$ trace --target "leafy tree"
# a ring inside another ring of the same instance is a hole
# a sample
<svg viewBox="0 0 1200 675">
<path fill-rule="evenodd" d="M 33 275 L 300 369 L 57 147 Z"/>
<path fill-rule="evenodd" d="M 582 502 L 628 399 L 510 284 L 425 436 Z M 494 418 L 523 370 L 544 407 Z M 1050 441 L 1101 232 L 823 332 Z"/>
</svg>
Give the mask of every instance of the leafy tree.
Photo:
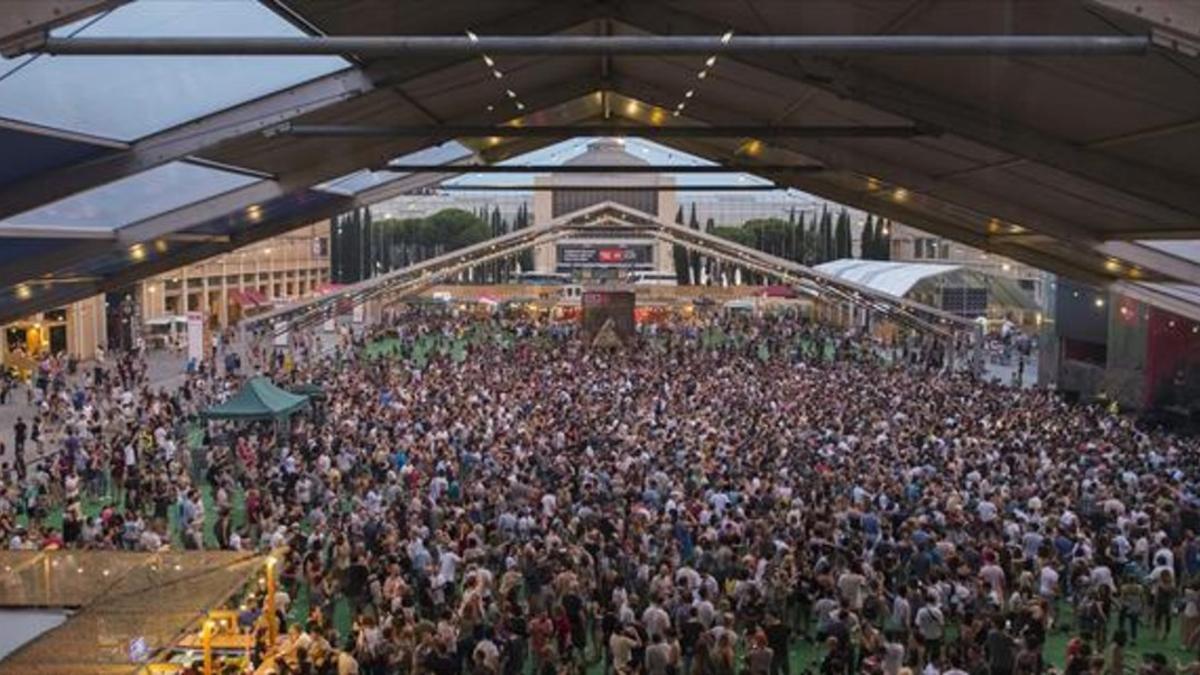
<svg viewBox="0 0 1200 675">
<path fill-rule="evenodd" d="M 753 238 L 753 246 L 759 250 L 776 256 L 785 257 L 787 248 L 790 229 L 788 222 L 780 218 L 772 218 L 750 219 L 743 224 L 743 229 L 747 230 Z"/>
<path fill-rule="evenodd" d="M 745 246 L 754 247 L 754 235 L 744 227 L 718 226 L 711 231 L 714 235 Z"/>
</svg>

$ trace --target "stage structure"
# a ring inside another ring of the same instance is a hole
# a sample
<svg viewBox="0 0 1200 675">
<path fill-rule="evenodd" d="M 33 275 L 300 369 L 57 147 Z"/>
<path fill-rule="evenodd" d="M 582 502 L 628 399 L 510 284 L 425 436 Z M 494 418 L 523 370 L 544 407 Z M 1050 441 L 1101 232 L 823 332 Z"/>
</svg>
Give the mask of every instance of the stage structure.
<svg viewBox="0 0 1200 675">
<path fill-rule="evenodd" d="M 881 293 L 872 289 L 698 230 L 694 230 L 616 202 L 606 201 L 555 218 L 548 222 L 519 230 L 351 285 L 330 294 L 248 319 L 245 326 L 267 326 L 276 331 L 313 326 L 372 300 L 392 302 L 414 295 L 434 284 L 453 279 L 470 268 L 495 260 L 511 258 L 526 249 L 555 243 L 565 238 L 586 237 L 589 231 L 615 232 L 626 231 L 632 236 L 649 235 L 666 243 L 679 245 L 732 266 L 762 274 L 782 284 L 793 285 L 808 296 L 858 309 L 868 315 L 895 322 L 919 331 L 947 337 L 978 335 L 978 324 L 923 304 Z"/>
</svg>

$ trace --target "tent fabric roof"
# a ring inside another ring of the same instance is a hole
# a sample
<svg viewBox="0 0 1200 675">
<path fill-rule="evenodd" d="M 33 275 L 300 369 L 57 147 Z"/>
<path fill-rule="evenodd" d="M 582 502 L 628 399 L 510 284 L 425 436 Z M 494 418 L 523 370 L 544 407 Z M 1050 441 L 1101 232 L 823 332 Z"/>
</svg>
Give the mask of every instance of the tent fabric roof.
<svg viewBox="0 0 1200 675">
<path fill-rule="evenodd" d="M 211 407 L 201 414 L 210 419 L 253 420 L 277 419 L 292 414 L 308 403 L 308 396 L 289 392 L 278 387 L 264 376 L 257 376 L 249 379 L 240 391 L 224 403 Z"/>
<path fill-rule="evenodd" d="M 383 198 L 443 181 L 438 175 L 402 176 L 376 170 L 390 159 L 432 148 L 442 138 L 317 138 L 268 133 L 279 124 L 584 124 L 604 120 L 635 125 L 917 125 L 941 132 L 913 138 L 770 138 L 747 153 L 746 139 L 663 139 L 663 145 L 710 160 L 815 165 L 825 170 L 778 177 L 779 184 L 845 203 L 923 230 L 1089 283 L 1200 283 L 1200 257 L 1164 251 L 1150 242 L 1200 238 L 1200 125 L 1200 61 L 1158 45 L 1145 56 L 1079 57 L 934 57 L 878 55 L 833 60 L 784 54 L 723 54 L 700 81 L 696 56 L 505 56 L 495 59 L 502 81 L 475 54 L 321 57 L 18 57 L 0 61 L 0 157 L 0 236 L 18 237 L 14 220 L 69 198 L 80 200 L 178 162 L 247 177 L 249 182 L 173 196 L 170 181 L 149 183 L 155 213 L 127 224 L 112 203 L 72 239 L 65 223 L 34 219 L 28 227 L 60 237 L 60 251 L 0 267 L 0 322 L 87 296 Z M 1022 3 L 979 0 L 922 4 L 879 0 L 626 3 L 441 0 L 433 13 L 418 0 L 359 0 L 352 7 L 323 0 L 229 0 L 139 0 L 53 30 L 55 36 L 350 35 L 497 35 L 786 34 L 1146 34 L 1147 22 L 1099 3 L 1068 0 Z M 467 151 L 452 161 L 504 161 L 547 146 L 549 139 L 457 139 Z M 224 243 L 172 242 L 175 233 L 228 236 Z M 165 240 L 166 250 L 131 257 L 130 246 Z M 95 282 L 55 281 L 66 276 L 100 276 Z M 693 88 L 680 118 L 669 115 Z M 84 238 L 115 227 L 109 240 Z"/>
<path fill-rule="evenodd" d="M 849 259 L 840 259 L 816 266 L 816 269 L 848 281 L 858 283 L 884 293 L 898 297 L 904 297 L 924 281 L 945 276 L 948 283 L 967 283 L 973 286 L 987 286 L 989 293 L 989 304 L 1024 310 L 1036 310 L 1037 306 L 1033 299 L 1010 278 L 980 271 L 962 265 L 881 261 Z"/>
<path fill-rule="evenodd" d="M 223 551 L 201 551 L 152 553 L 71 550 L 39 552 L 1 551 L 0 560 L 18 582 L 0 586 L 0 604 L 9 607 L 57 607 L 78 609 L 66 622 L 18 648 L 0 663 L 0 675 L 62 675 L 135 672 L 141 665 L 130 652 L 133 640 L 140 638 L 151 653 L 174 643 L 181 634 L 243 585 L 263 566 L 264 557 L 254 553 Z"/>
<path fill-rule="evenodd" d="M 817 265 L 815 269 L 874 289 L 898 297 L 903 297 L 922 280 L 961 269 L 959 265 L 881 261 L 850 259 L 841 259 Z"/>
</svg>

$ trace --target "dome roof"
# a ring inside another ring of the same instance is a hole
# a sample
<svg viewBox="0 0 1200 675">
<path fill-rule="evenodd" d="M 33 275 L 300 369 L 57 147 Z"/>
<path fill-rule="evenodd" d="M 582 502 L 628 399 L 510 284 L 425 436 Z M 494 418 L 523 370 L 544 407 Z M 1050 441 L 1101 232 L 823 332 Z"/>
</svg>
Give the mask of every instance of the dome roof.
<svg viewBox="0 0 1200 675">
<path fill-rule="evenodd" d="M 624 144 L 614 139 L 599 139 L 589 143 L 585 152 L 564 162 L 564 165 L 580 166 L 595 165 L 617 165 L 621 166 L 644 165 L 649 164 L 644 160 L 637 157 L 625 150 Z"/>
</svg>

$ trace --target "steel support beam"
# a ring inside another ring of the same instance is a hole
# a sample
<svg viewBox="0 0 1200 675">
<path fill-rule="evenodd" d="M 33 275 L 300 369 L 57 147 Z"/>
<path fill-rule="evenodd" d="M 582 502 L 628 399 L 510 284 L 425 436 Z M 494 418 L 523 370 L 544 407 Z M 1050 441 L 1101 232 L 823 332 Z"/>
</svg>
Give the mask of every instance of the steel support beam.
<svg viewBox="0 0 1200 675">
<path fill-rule="evenodd" d="M 1071 277 L 1099 285 L 1111 282 L 1111 277 L 1097 264 L 1094 268 L 1085 266 L 1087 257 L 1069 261 L 1044 253 L 1037 247 L 1018 246 L 1012 243 L 995 242 L 988 236 L 967 226 L 961 219 L 936 215 L 912 209 L 909 202 L 899 202 L 890 197 L 890 193 L 870 189 L 865 181 L 860 189 L 853 189 L 834 179 L 834 174 L 799 174 L 781 177 L 778 181 L 780 185 L 794 188 L 915 227 L 927 232 L 963 243 L 981 250 L 1006 256 L 1040 268 L 1053 270 Z M 664 144 L 684 152 L 710 158 L 719 156 L 722 149 L 691 140 L 666 140 Z"/>
<path fill-rule="evenodd" d="M 119 6 L 130 0 L 6 0 L 0 13 L 0 55 L 10 57 L 38 47 L 42 44 L 47 33 L 52 29 Z"/>
<path fill-rule="evenodd" d="M 1021 204 L 1019 200 L 993 195 L 959 183 L 945 181 L 881 157 L 865 153 L 850 147 L 812 139 L 781 139 L 777 144 L 835 168 L 843 168 L 878 177 L 886 182 L 906 188 L 911 193 L 917 193 L 982 212 L 1005 221 L 1019 223 L 1027 229 L 1035 230 L 1104 256 L 1114 255 L 1104 247 L 1101 233 Z M 710 98 L 693 103 L 693 108 L 702 117 L 718 123 L 725 120 L 743 120 L 754 114 L 750 111 L 730 110 L 713 103 Z M 618 87 L 625 92 L 653 103 L 661 94 L 654 86 L 623 78 L 618 80 Z M 1169 269 L 1184 273 L 1178 278 L 1191 279 L 1193 274 L 1173 264 Z M 1141 265 L 1135 260 L 1128 260 L 1132 265 Z M 1185 263 L 1199 270 L 1200 266 Z"/>
<path fill-rule="evenodd" d="M 590 137 L 689 138 L 768 138 L 791 137 L 818 138 L 908 138 L 938 134 L 936 130 L 910 125 L 883 126 L 844 125 L 795 126 L 787 125 L 662 126 L 623 124 L 513 126 L 509 125 L 456 125 L 388 126 L 323 124 L 288 124 L 263 132 L 267 136 L 279 135 L 329 138 L 356 137 L 478 138 L 567 138 Z"/>
<path fill-rule="evenodd" d="M 1192 58 L 1200 54 L 1200 9 L 1195 2 L 1176 0 L 1088 0 L 1089 4 L 1112 10 L 1118 13 L 1140 19 L 1148 23 L 1152 30 L 1151 34 L 1153 43 L 1174 49 Z"/>
<path fill-rule="evenodd" d="M 547 35 L 504 36 L 365 36 L 169 38 L 49 38 L 35 51 L 56 55 L 325 55 L 394 56 L 461 54 L 587 56 L 620 55 L 701 55 L 737 53 L 779 53 L 816 56 L 895 55 L 942 56 L 983 55 L 1062 56 L 1145 55 L 1151 44 L 1149 36 L 1067 35 L 725 35 L 647 35 L 643 36 Z"/>
<path fill-rule="evenodd" d="M 28 280 L 74 266 L 98 254 L 159 238 L 168 238 L 209 221 L 268 201 L 378 163 L 389 157 L 396 157 L 418 149 L 412 140 L 381 139 L 377 142 L 327 156 L 324 160 L 280 176 L 273 180 L 264 180 L 188 206 L 125 226 L 118 231 L 116 241 L 104 240 L 64 247 L 50 256 L 31 260 L 0 269 L 0 287 Z M 413 184 L 433 185 L 460 172 L 449 166 L 432 167 L 411 177 L 403 176 L 360 193 L 357 198 L 369 203 L 414 189 Z M 554 89 L 554 100 L 544 102 L 549 104 L 581 95 L 580 87 L 591 91 L 595 83 L 572 81 Z M 471 155 L 465 155 L 460 161 L 472 161 Z"/>
<path fill-rule="evenodd" d="M 644 192 L 755 192 L 782 190 L 780 186 L 772 184 L 731 185 L 727 184 L 703 185 L 684 185 L 674 184 L 652 185 L 471 185 L 440 185 L 437 190 L 449 192 L 572 192 L 601 191 Z"/>
<path fill-rule="evenodd" d="M 1107 241 L 1097 246 L 1097 251 L 1147 270 L 1152 270 L 1177 280 L 1192 284 L 1200 285 L 1200 266 L 1196 262 L 1187 260 L 1156 249 L 1132 242 L 1118 241 Z"/>
<path fill-rule="evenodd" d="M 519 174 L 537 173 L 582 174 L 719 174 L 746 172 L 760 174 L 811 173 L 824 171 L 825 167 L 818 165 L 788 165 L 768 164 L 756 165 L 747 163 L 722 165 L 554 165 L 465 165 L 450 167 L 434 165 L 406 164 L 387 164 L 379 169 L 386 171 L 400 173 Z"/>
<path fill-rule="evenodd" d="M 36 292 L 27 300 L 11 304 L 0 303 L 0 324 L 46 309 L 50 309 L 106 291 L 119 288 L 150 276 L 215 256 L 338 214 L 357 206 L 365 206 L 396 193 L 402 193 L 432 184 L 445 178 L 431 173 L 402 177 L 361 193 L 354 198 L 346 198 L 287 220 L 266 222 L 230 235 L 163 234 L 165 239 L 189 244 L 158 258 L 132 266 L 123 271 L 92 283 L 59 286 L 48 280 L 55 287 L 48 293 Z M 112 241 L 88 241 L 81 247 L 68 247 L 49 267 L 60 269 L 113 249 Z M 39 268 L 47 267 L 44 261 L 32 261 L 29 265 L 11 266 L 0 269 L 0 286 L 8 286 L 18 281 L 43 282 L 29 277 Z M 177 214 L 176 218 L 199 218 L 199 213 Z M 241 200 L 249 199 L 251 195 L 243 192 Z M 183 221 L 190 227 L 197 222 Z"/>
<path fill-rule="evenodd" d="M 82 261 L 105 253 L 111 250 L 114 245 L 114 239 L 109 238 L 72 241 L 63 245 L 44 255 L 27 258 L 0 266 L 0 289 L 22 282 L 31 282 L 44 275 L 53 273 Z M 0 241 L 0 247 L 4 243 Z"/>
<path fill-rule="evenodd" d="M 1081 148 L 1011 120 L 997 120 L 995 115 L 971 105 L 930 94 L 851 64 L 799 57 L 785 68 L 779 60 L 770 60 L 754 54 L 730 55 L 744 66 L 755 68 L 795 83 L 796 88 L 813 87 L 907 119 L 918 125 L 927 125 L 1060 170 L 1095 182 L 1108 189 L 1141 199 L 1151 205 L 1200 216 L 1200 193 L 1193 184 L 1153 168 L 1131 164 L 1113 156 Z M 673 7 L 668 13 L 655 3 L 626 2 L 621 5 L 621 20 L 641 30 L 661 33 L 677 31 L 720 33 L 729 27 Z"/>
<path fill-rule="evenodd" d="M 0 190 L 0 219 L 105 183 L 201 152 L 226 140 L 274 126 L 296 117 L 358 96 L 372 90 L 373 86 L 368 76 L 360 70 L 352 69 L 335 73 L 208 116 L 145 138 L 125 150 L 107 154 L 92 160 L 46 172 L 9 185 Z"/>
</svg>

